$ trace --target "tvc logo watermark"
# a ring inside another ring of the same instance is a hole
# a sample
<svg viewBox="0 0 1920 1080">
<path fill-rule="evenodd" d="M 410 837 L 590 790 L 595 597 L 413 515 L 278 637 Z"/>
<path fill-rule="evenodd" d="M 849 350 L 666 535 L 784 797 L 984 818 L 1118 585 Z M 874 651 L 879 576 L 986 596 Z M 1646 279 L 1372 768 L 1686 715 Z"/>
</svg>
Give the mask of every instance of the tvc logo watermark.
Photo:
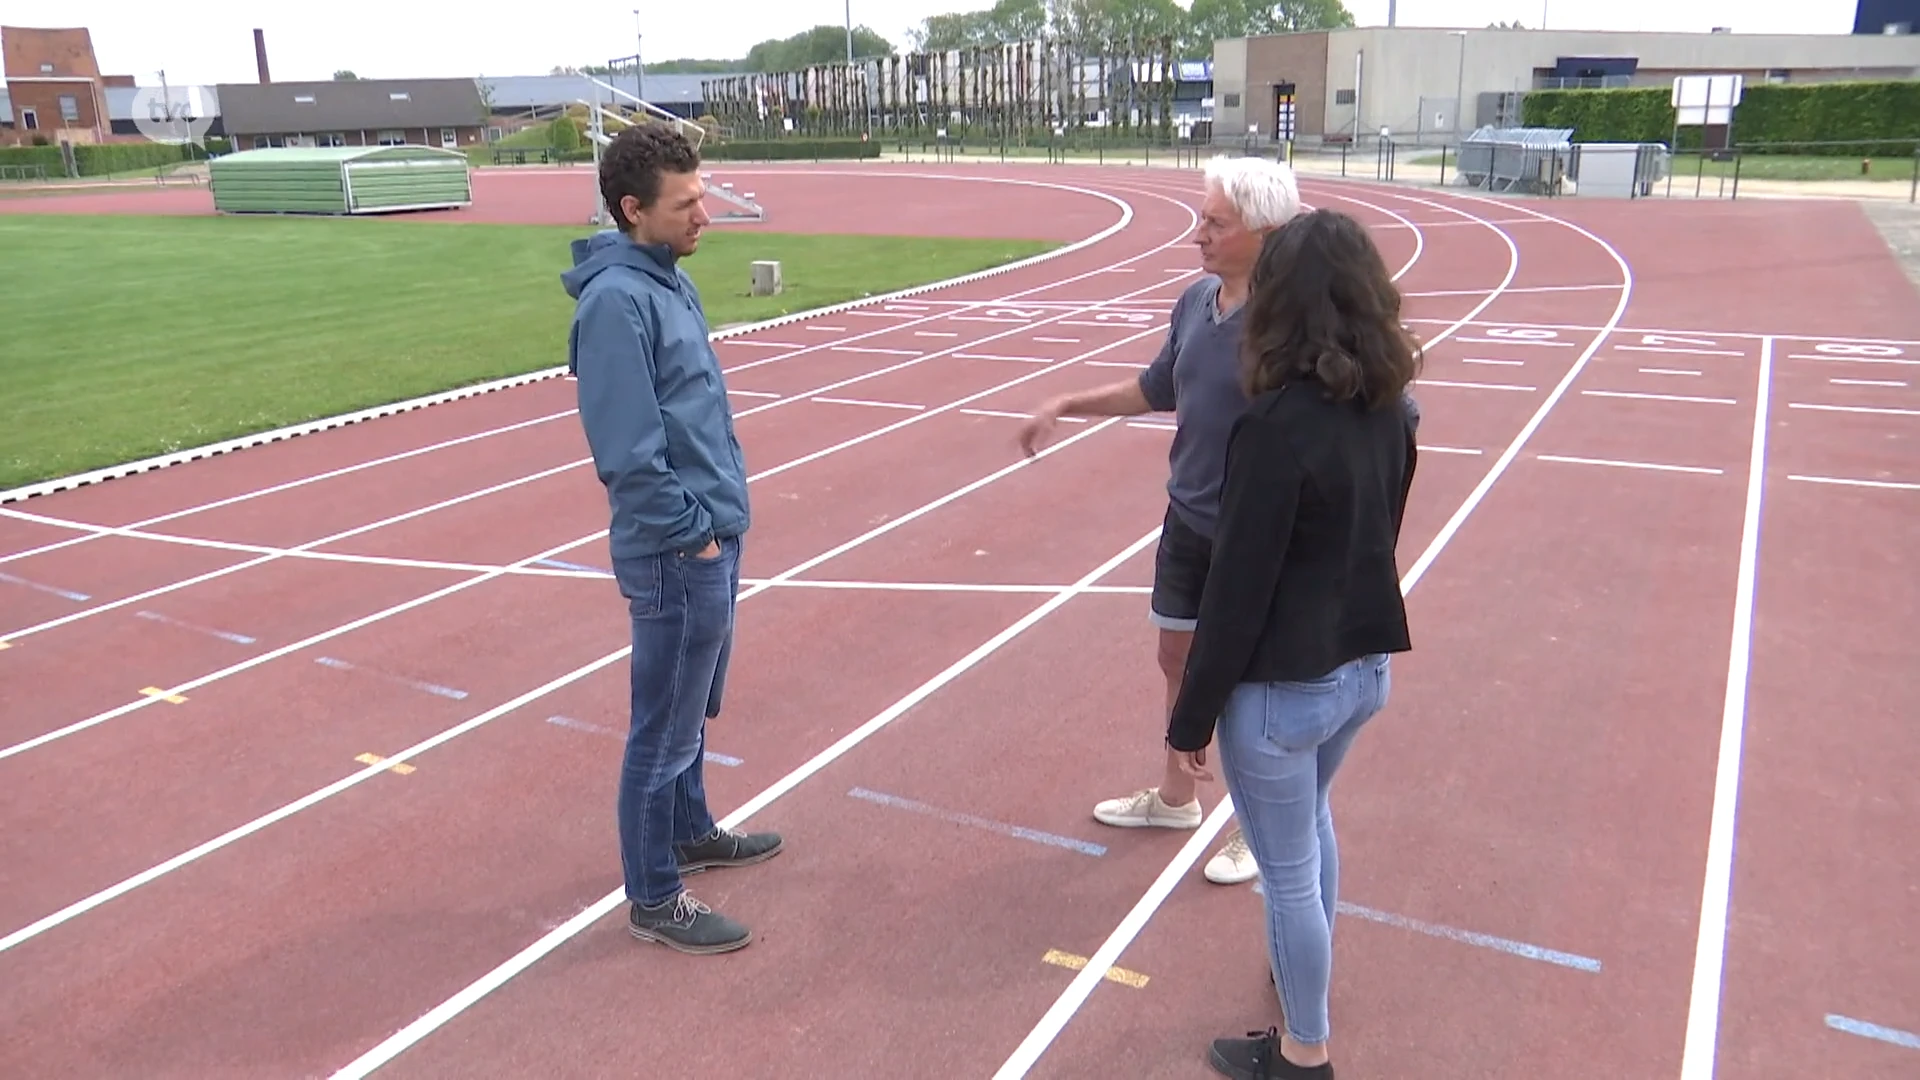
<svg viewBox="0 0 1920 1080">
<path fill-rule="evenodd" d="M 150 141 L 166 144 L 192 144 L 204 148 L 206 135 L 213 123 L 213 118 L 203 106 L 203 96 L 199 88 L 191 86 L 165 88 L 144 86 L 138 88 L 131 104 L 131 114 L 136 130 Z"/>
</svg>

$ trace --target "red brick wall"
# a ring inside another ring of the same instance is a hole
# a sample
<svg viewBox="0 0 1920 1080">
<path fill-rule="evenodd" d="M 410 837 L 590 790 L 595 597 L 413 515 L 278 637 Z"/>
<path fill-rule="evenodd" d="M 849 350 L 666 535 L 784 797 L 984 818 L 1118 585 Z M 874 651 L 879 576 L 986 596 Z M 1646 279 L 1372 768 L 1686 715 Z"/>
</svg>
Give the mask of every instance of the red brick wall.
<svg viewBox="0 0 1920 1080">
<path fill-rule="evenodd" d="M 8 89 L 12 104 L 14 128 L 11 133 L 15 142 L 28 145 L 35 134 L 45 135 L 50 144 L 61 141 L 98 142 L 111 128 L 105 113 L 105 96 L 98 84 L 87 82 L 42 82 L 15 78 L 8 80 Z M 71 97 L 78 114 L 72 120 L 64 116 L 60 101 L 61 97 Z M 24 116 L 29 108 L 36 113 L 37 130 L 27 130 Z"/>
</svg>

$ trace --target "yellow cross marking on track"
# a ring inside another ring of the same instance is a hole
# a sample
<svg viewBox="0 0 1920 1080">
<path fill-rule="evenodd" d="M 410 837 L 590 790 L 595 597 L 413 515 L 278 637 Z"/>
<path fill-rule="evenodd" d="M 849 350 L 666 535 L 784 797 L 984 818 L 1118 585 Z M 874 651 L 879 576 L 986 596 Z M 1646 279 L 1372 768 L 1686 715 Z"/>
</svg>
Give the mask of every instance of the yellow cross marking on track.
<svg viewBox="0 0 1920 1080">
<path fill-rule="evenodd" d="M 383 763 L 386 759 L 371 753 L 364 753 L 357 756 L 355 760 L 368 765 L 378 765 Z M 398 763 L 389 767 L 389 771 L 404 775 L 413 773 L 416 769 L 412 765 L 404 763 Z"/>
<path fill-rule="evenodd" d="M 1135 988 L 1144 988 L 1150 980 L 1145 975 L 1118 967 L 1110 967 L 1104 975 L 1106 979 Z M 1089 958 L 1063 952 L 1059 950 L 1050 950 L 1041 958 L 1047 963 L 1075 970 L 1083 969 L 1088 962 Z"/>
<path fill-rule="evenodd" d="M 184 696 L 176 694 L 170 694 L 166 691 L 152 686 L 141 689 L 141 693 L 146 696 L 159 698 L 173 704 L 184 704 L 188 699 Z"/>
</svg>

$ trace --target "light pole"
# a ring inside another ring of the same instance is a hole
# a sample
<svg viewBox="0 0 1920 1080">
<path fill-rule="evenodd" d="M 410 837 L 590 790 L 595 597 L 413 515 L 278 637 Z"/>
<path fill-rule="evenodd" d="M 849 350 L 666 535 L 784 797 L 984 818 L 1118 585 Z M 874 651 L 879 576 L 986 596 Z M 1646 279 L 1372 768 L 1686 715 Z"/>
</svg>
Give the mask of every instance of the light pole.
<svg viewBox="0 0 1920 1080">
<path fill-rule="evenodd" d="M 644 90 L 644 67 L 642 55 L 642 47 L 643 35 L 639 9 L 634 9 L 636 25 L 636 54 L 635 58 L 636 72 L 636 95 L 641 101 L 645 101 Z"/>
<path fill-rule="evenodd" d="M 846 59 L 849 66 L 853 64 L 854 56 L 851 26 L 851 0 L 845 0 Z"/>
</svg>

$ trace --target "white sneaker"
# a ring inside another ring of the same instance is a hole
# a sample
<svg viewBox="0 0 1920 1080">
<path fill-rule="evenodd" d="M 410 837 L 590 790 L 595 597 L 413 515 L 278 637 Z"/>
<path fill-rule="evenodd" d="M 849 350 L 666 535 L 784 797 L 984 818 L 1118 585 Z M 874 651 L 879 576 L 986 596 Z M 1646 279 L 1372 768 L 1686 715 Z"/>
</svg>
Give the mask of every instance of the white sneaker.
<svg viewBox="0 0 1920 1080">
<path fill-rule="evenodd" d="M 1171 806 L 1160 798 L 1156 787 L 1135 792 L 1131 796 L 1103 801 L 1095 806 L 1094 815 L 1100 822 L 1117 827 L 1159 827 L 1185 829 L 1197 828 L 1202 823 L 1202 808 L 1197 798 L 1182 806 Z"/>
<path fill-rule="evenodd" d="M 1210 881 L 1220 884 L 1236 884 L 1252 880 L 1258 876 L 1258 867 L 1250 853 L 1243 832 L 1236 826 L 1230 839 L 1205 866 L 1204 875 Z"/>
</svg>

